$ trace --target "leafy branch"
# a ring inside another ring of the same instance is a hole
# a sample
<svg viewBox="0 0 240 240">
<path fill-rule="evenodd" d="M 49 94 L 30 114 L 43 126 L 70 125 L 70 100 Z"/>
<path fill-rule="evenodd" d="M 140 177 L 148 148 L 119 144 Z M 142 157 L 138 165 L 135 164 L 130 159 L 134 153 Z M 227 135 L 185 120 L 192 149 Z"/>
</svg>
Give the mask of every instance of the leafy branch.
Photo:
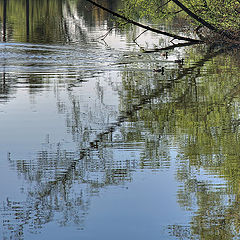
<svg viewBox="0 0 240 240">
<path fill-rule="evenodd" d="M 202 41 L 202 40 L 195 39 L 181 36 L 167 32 L 157 29 L 151 27 L 146 25 L 144 25 L 129 18 L 125 17 L 125 16 L 115 12 L 95 2 L 91 0 L 87 0 L 85 1 L 89 2 L 94 5 L 108 12 L 114 16 L 115 16 L 122 19 L 127 22 L 133 24 L 137 26 L 153 32 L 167 36 L 172 38 L 175 39 L 192 42 L 199 43 L 203 42 Z"/>
</svg>

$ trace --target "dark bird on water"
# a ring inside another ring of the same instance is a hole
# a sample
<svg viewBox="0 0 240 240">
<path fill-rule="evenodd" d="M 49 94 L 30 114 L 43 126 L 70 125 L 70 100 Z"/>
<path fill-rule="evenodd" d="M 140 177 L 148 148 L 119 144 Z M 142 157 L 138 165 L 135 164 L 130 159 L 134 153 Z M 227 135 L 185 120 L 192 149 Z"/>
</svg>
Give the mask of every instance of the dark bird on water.
<svg viewBox="0 0 240 240">
<path fill-rule="evenodd" d="M 184 61 L 183 57 L 182 59 L 173 60 L 175 61 L 173 62 L 183 65 Z"/>
<path fill-rule="evenodd" d="M 153 69 L 154 72 L 158 72 L 162 73 L 163 76 L 164 72 L 164 69 L 165 71 L 164 67 L 162 67 L 158 69 Z"/>
</svg>

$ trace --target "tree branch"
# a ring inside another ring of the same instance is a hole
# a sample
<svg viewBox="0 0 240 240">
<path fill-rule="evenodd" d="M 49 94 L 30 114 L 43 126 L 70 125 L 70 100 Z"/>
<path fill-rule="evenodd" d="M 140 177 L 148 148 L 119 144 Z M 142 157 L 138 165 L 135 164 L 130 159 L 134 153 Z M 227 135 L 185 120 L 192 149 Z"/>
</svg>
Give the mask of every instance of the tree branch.
<svg viewBox="0 0 240 240">
<path fill-rule="evenodd" d="M 153 50 L 149 49 L 151 50 L 145 50 L 142 52 L 146 53 L 159 52 L 169 50 L 173 50 L 171 49 L 177 48 L 189 46 L 196 44 L 197 43 L 191 42 L 187 42 L 183 43 L 173 44 L 173 45 L 161 48 L 151 49 Z"/>
<path fill-rule="evenodd" d="M 191 17 L 206 27 L 214 32 L 215 32 L 225 37 L 232 40 L 236 40 L 236 37 L 235 37 L 230 33 L 219 29 L 207 22 L 203 19 L 195 14 L 189 9 L 179 1 L 177 0 L 172 0 L 172 2 L 173 2 L 178 6 Z"/>
<path fill-rule="evenodd" d="M 184 37 L 173 34 L 163 31 L 150 27 L 134 21 L 133 20 L 128 18 L 113 11 L 107 8 L 106 8 L 99 4 L 91 0 L 87 0 L 85 1 L 89 2 L 94 5 L 108 12 L 114 16 L 115 16 L 122 19 L 127 22 L 135 25 L 150 31 L 160 34 L 165 35 L 171 37 L 175 39 L 191 42 L 194 42 L 199 43 L 203 42 L 202 40 L 192 39 L 193 38 Z"/>
<path fill-rule="evenodd" d="M 134 42 L 143 34 L 147 31 L 149 30 L 145 30 L 139 34 L 135 39 L 133 39 Z"/>
<path fill-rule="evenodd" d="M 170 0 L 169 0 L 163 4 L 156 9 L 157 12 L 160 8 L 162 8 L 170 2 L 172 1 Z"/>
</svg>

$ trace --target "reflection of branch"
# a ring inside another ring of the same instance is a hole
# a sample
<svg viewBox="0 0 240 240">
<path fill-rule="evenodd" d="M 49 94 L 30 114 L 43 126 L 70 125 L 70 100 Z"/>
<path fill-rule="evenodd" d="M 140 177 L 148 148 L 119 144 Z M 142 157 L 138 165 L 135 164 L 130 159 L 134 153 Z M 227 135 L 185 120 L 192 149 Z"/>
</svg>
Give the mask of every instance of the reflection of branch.
<svg viewBox="0 0 240 240">
<path fill-rule="evenodd" d="M 104 40 L 111 32 L 114 28 L 115 27 L 112 27 L 107 31 L 108 32 L 98 38 L 102 39 L 100 40 Z"/>
<path fill-rule="evenodd" d="M 59 182 L 63 182 L 62 183 L 66 182 L 67 179 L 69 179 L 69 177 L 72 172 L 75 168 L 78 161 L 82 160 L 86 155 L 87 152 L 83 150 L 80 153 L 79 158 L 77 160 L 73 160 L 70 164 L 70 165 L 66 170 L 60 177 L 56 178 L 56 180 L 48 182 L 41 191 L 38 192 L 38 198 L 42 198 L 48 195 L 50 195 L 51 191 L 56 187 Z M 85 182 L 82 178 L 81 180 L 84 182 Z"/>
<path fill-rule="evenodd" d="M 211 52 L 212 48 L 209 49 L 209 50 L 203 58 L 195 63 L 192 67 L 184 68 L 183 69 L 181 73 L 167 85 L 167 88 L 171 88 L 174 84 L 175 81 L 180 80 L 188 75 L 192 74 L 193 70 L 198 69 L 196 68 L 201 68 L 206 62 L 227 50 L 231 50 L 233 46 L 228 47 L 220 49 L 221 50 Z M 150 102 L 160 94 L 165 91 L 166 87 L 162 87 L 161 89 L 157 89 L 147 96 L 144 96 L 144 97 L 140 99 L 140 103 L 138 104 L 132 105 L 132 107 L 130 111 L 126 111 L 119 120 L 123 121 L 127 118 L 132 116 L 138 111 L 144 107 L 144 105 Z M 210 107 L 212 108 L 208 111 L 207 115 L 208 114 L 212 111 L 213 111 L 213 106 Z M 184 95 L 182 96 L 175 100 L 181 100 Z M 197 77 L 200 73 L 200 71 L 197 71 Z M 176 46 L 171 46 L 174 47 Z"/>
<path fill-rule="evenodd" d="M 199 43 L 204 42 L 201 40 L 199 40 L 186 37 L 179 36 L 175 34 L 173 34 L 163 31 L 150 27 L 134 21 L 133 20 L 128 18 L 113 11 L 107 8 L 106 8 L 99 4 L 91 0 L 85 0 L 96 6 L 104 10 L 117 17 L 122 19 L 127 22 L 133 24 L 137 26 L 156 33 L 164 35 L 171 37 L 175 39 L 192 42 Z"/>
<path fill-rule="evenodd" d="M 226 48 L 222 48 L 219 50 L 211 53 L 211 47 L 210 49 L 205 56 L 206 57 L 204 57 L 193 65 L 192 67 L 186 68 L 183 69 L 182 74 L 178 74 L 180 75 L 175 79 L 173 80 L 178 80 L 185 76 L 186 75 L 190 74 L 195 69 L 199 67 L 202 67 L 206 62 L 220 54 L 228 50 L 230 50 L 234 47 L 232 46 L 230 46 Z"/>
<path fill-rule="evenodd" d="M 143 108 L 145 104 L 148 104 L 152 100 L 157 97 L 162 93 L 164 92 L 166 88 L 171 88 L 176 80 L 180 80 L 193 72 L 194 69 L 202 67 L 206 62 L 227 50 L 232 49 L 232 47 L 228 47 L 228 48 L 218 50 L 220 51 L 211 52 L 212 48 L 210 48 L 205 57 L 195 63 L 194 66 L 188 68 L 184 68 L 182 72 L 178 75 L 178 77 L 172 80 L 168 85 L 161 88 L 159 88 L 153 91 L 148 95 L 141 98 L 139 104 L 132 105 L 131 110 L 124 112 L 123 111 L 121 116 L 119 116 L 118 121 L 105 132 L 102 133 L 97 136 L 101 139 L 103 135 L 108 134 L 114 131 L 116 127 L 120 125 L 126 119 L 132 116 L 138 111 Z M 201 71 L 198 71 L 197 75 L 199 75 Z M 170 46 L 173 47 L 177 47 L 175 46 Z M 164 50 L 167 48 L 163 48 Z"/>
<path fill-rule="evenodd" d="M 159 88 L 153 90 L 150 94 L 142 96 L 138 104 L 134 104 L 130 106 L 131 108 L 127 110 L 122 112 L 115 123 L 111 124 L 106 130 L 104 130 L 96 136 L 95 140 L 89 142 L 89 147 L 81 150 L 78 159 L 72 160 L 69 164 L 66 170 L 58 177 L 53 181 L 49 182 L 45 185 L 43 189 L 37 193 L 40 198 L 50 194 L 53 189 L 60 183 L 64 183 L 71 175 L 76 167 L 77 163 L 83 159 L 88 153 L 90 151 L 98 149 L 99 143 L 103 140 L 105 136 L 111 136 L 118 126 L 120 126 L 126 119 L 130 118 L 147 104 L 157 97 L 164 93 L 166 89 L 171 89 L 174 85 L 174 80 L 179 80 L 188 75 L 191 74 L 194 69 L 203 66 L 205 62 L 223 52 L 225 50 L 223 49 L 220 50 L 212 53 L 212 54 L 208 52 L 204 58 L 197 62 L 196 62 L 194 66 L 189 68 L 183 69 L 182 73 L 178 75 L 178 77 L 166 85 Z M 83 179 L 82 180 L 83 182 L 87 182 Z"/>
</svg>

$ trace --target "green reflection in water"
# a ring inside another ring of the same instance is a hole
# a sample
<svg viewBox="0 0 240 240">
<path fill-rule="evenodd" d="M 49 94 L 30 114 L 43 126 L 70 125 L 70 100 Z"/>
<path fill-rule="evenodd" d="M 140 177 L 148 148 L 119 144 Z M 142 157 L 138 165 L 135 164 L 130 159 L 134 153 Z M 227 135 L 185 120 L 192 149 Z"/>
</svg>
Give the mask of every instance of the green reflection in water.
<svg viewBox="0 0 240 240">
<path fill-rule="evenodd" d="M 110 62 L 118 67 L 118 76 L 105 73 L 98 73 L 99 81 L 94 87 L 96 91 L 92 105 L 85 110 L 84 106 L 91 87 L 90 81 L 96 78 L 94 71 L 90 71 L 88 78 L 81 72 L 81 79 L 71 78 L 72 83 L 66 80 L 69 87 L 63 91 L 68 96 L 62 99 L 57 97 L 57 114 L 63 115 L 66 121 L 65 126 L 72 139 L 69 149 L 65 142 L 52 142 L 46 139 L 43 149 L 37 151 L 29 159 L 9 157 L 8 161 L 11 168 L 24 178 L 26 187 L 23 191 L 26 196 L 26 201 L 15 201 L 7 198 L 1 208 L 4 216 L 4 226 L 6 237 L 12 236 L 16 239 L 24 239 L 24 229 L 27 225 L 30 232 L 39 233 L 42 227 L 56 219 L 61 226 L 65 226 L 74 224 L 84 229 L 86 216 L 89 212 L 91 199 L 103 189 L 112 186 L 122 188 L 133 181 L 134 172 L 150 169 L 155 171 L 160 170 L 167 172 L 172 167 L 176 168 L 175 177 L 178 184 L 177 199 L 179 205 L 186 211 L 192 212 L 192 220 L 187 224 L 168 224 L 170 238 L 174 236 L 179 239 L 233 239 L 239 237 L 239 95 L 239 50 L 225 48 L 199 46 L 186 49 L 184 64 L 173 63 L 176 57 L 175 50 L 169 52 L 169 60 L 155 53 L 135 53 L 119 54 L 117 62 Z M 89 23 L 90 28 L 107 17 L 99 10 L 81 12 L 81 1 L 29 1 L 29 19 L 26 1 L 17 1 L 9 0 L 6 10 L 6 35 L 4 41 L 47 43 L 66 43 L 72 38 L 70 25 L 66 26 L 65 17 L 71 15 L 71 7 Z M 31 95 L 39 93 L 34 87 L 49 89 L 52 85 L 43 70 L 40 76 L 26 74 L 26 81 L 32 85 L 27 87 Z M 14 79 L 6 78 L 4 73 L 1 88 L 3 94 L 8 95 L 10 91 L 16 91 Z M 112 91 L 112 98 L 116 93 L 119 97 L 119 106 L 104 105 L 103 97 L 107 91 Z M 46 45 L 36 56 L 52 56 L 57 53 L 45 49 Z M 87 32 L 79 31 L 77 37 L 87 44 Z M 164 74 L 152 72 L 159 64 L 165 67 Z M 78 95 L 84 90 L 86 94 L 84 101 Z M 171 155 L 174 150 L 178 153 L 175 161 Z M 0 4 L 0 13 L 4 12 L 3 0 Z M 38 68 L 42 63 L 46 65 L 46 61 L 34 63 Z M 34 50 L 30 50 L 27 55 L 32 58 Z M 80 76 L 75 67 L 72 74 Z M 112 88 L 108 88 L 104 85 L 107 81 Z M 69 13 L 64 16 L 64 8 Z M 84 60 L 89 60 L 87 53 Z M 60 65 L 57 57 L 56 66 Z M 112 119 L 111 124 L 105 119 Z M 114 85 L 116 77 L 119 81 Z M 74 49 L 68 49 L 72 54 Z M 155 192 L 156 185 L 152 184 Z M 4 17 L 0 15 L 2 23 Z M 3 102 L 7 102 L 5 95 Z M 91 62 L 84 66 L 89 67 Z M 101 127 L 98 119 L 102 121 Z"/>
<path fill-rule="evenodd" d="M 9 41 L 39 43 L 62 43 L 71 42 L 71 35 L 73 31 L 78 32 L 78 38 L 74 41 L 86 41 L 86 29 L 81 29 L 81 21 L 85 21 L 89 29 L 104 22 L 108 16 L 106 13 L 101 10 L 94 8 L 82 1 L 74 0 L 75 1 L 64 0 L 66 1 L 58 0 L 5 0 L 0 2 L 0 20 L 2 24 L 3 33 L 2 38 L 3 41 Z M 117 9 L 120 4 L 120 1 L 105 1 L 103 4 L 110 8 Z M 108 21 L 107 23 L 109 27 L 112 26 L 112 22 Z"/>
<path fill-rule="evenodd" d="M 1 1 L 0 8 L 1 16 L 0 14 L 1 19 L 5 2 L 6 6 L 6 22 L 7 20 L 6 29 L 6 40 L 14 39 L 19 42 L 47 42 L 45 43 L 60 41 L 64 37 L 62 23 L 61 21 L 62 17 L 62 1 L 57 0 L 55 1 L 33 1 L 25 0 L 17 1 L 10 0 L 6 1 Z"/>
<path fill-rule="evenodd" d="M 123 74 L 124 98 L 122 108 L 129 113 L 131 120 L 138 126 L 141 122 L 155 137 L 159 136 L 156 142 L 161 143 L 163 137 L 169 141 L 166 146 L 173 145 L 178 148 L 176 179 L 181 183 L 178 192 L 178 202 L 186 210 L 195 211 L 190 227 L 174 225 L 168 227 L 173 235 L 180 238 L 209 239 L 234 239 L 239 233 L 239 217 L 238 213 L 239 193 L 239 86 L 239 51 L 232 49 L 206 49 L 202 47 L 190 48 L 188 57 L 185 61 L 184 66 L 173 70 L 166 70 L 164 77 L 160 74 L 155 76 L 148 72 L 127 72 Z M 144 160 L 151 162 L 157 159 L 155 154 L 151 160 L 144 156 Z M 145 146 L 152 152 L 156 152 L 147 145 Z M 224 180 L 217 181 L 216 177 Z M 161 154 L 166 153 L 161 150 Z"/>
</svg>

